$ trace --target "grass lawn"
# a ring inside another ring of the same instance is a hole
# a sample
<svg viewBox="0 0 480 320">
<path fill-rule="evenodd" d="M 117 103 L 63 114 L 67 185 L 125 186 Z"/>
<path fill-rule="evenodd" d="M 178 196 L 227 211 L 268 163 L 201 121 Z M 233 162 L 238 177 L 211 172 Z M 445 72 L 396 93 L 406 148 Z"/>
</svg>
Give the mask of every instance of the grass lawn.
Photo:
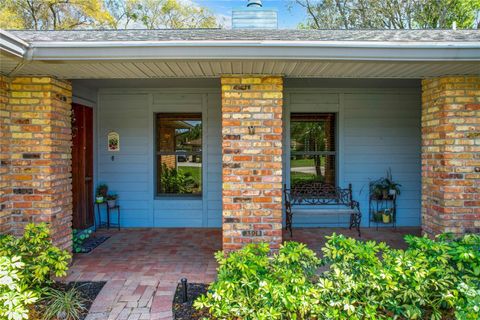
<svg viewBox="0 0 480 320">
<path fill-rule="evenodd" d="M 187 166 L 179 166 L 178 169 L 178 171 L 184 174 L 188 174 L 194 179 L 195 183 L 201 186 L 201 167 Z"/>
<path fill-rule="evenodd" d="M 291 185 L 294 185 L 298 183 L 301 183 L 313 181 L 323 181 L 323 177 L 318 177 L 314 174 L 303 173 L 297 172 L 293 172 L 292 170 L 290 178 Z"/>
<path fill-rule="evenodd" d="M 291 159 L 290 165 L 292 168 L 297 167 L 313 167 L 315 163 L 314 164 L 314 159 Z M 321 157 L 321 165 L 323 166 L 325 162 L 325 157 Z"/>
</svg>

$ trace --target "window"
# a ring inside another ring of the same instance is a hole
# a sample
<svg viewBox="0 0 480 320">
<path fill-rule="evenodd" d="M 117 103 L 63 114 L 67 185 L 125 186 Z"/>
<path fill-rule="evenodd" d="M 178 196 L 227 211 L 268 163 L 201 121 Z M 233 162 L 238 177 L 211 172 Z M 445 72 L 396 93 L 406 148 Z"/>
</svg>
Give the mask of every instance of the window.
<svg viewBox="0 0 480 320">
<path fill-rule="evenodd" d="M 202 191 L 202 125 L 201 114 L 156 114 L 156 151 L 157 181 L 157 195 L 201 195 Z"/>
<path fill-rule="evenodd" d="M 292 187 L 299 184 L 318 181 L 334 185 L 336 184 L 336 162 L 335 113 L 317 113 L 313 114 L 299 113 L 293 113 L 291 116 L 291 126 L 290 153 L 291 157 L 290 166 L 290 182 Z"/>
</svg>

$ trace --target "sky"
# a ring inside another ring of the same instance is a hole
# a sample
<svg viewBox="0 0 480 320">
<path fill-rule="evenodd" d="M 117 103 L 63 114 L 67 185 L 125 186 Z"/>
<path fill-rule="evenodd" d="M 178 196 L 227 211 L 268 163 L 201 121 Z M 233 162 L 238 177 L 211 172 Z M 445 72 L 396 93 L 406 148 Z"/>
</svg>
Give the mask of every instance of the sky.
<svg viewBox="0 0 480 320">
<path fill-rule="evenodd" d="M 299 23 L 305 20 L 305 13 L 303 9 L 297 5 L 292 6 L 292 0 L 262 0 L 264 8 L 273 8 L 278 10 L 278 20 L 279 28 L 283 29 L 292 28 L 296 28 Z M 231 16 L 231 12 L 233 8 L 245 7 L 248 1 L 246 0 L 195 0 L 195 3 L 208 8 L 221 18 L 225 19 L 228 24 L 224 27 L 230 27 Z"/>
</svg>

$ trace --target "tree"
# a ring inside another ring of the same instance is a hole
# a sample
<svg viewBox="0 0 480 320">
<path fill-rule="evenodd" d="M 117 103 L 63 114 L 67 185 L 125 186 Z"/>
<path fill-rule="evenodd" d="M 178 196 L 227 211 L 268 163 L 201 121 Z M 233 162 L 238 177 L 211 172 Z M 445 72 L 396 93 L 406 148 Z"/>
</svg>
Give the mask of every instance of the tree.
<svg viewBox="0 0 480 320">
<path fill-rule="evenodd" d="M 325 137 L 326 138 L 325 122 L 315 121 L 297 121 L 291 123 L 291 135 L 295 138 L 296 142 L 300 144 L 300 150 L 307 152 L 312 152 L 331 151 L 326 149 Z M 314 160 L 314 164 L 317 178 L 322 176 L 322 155 L 316 154 L 310 155 Z"/>
<path fill-rule="evenodd" d="M 294 0 L 294 4 L 301 6 L 306 10 L 307 20 L 299 27 L 317 29 L 337 28 L 346 29 L 412 29 L 416 28 L 449 29 L 455 21 L 459 28 L 478 28 L 480 7 L 480 0 Z"/>
<path fill-rule="evenodd" d="M 60 30 L 83 28 L 109 28 L 120 29 L 134 27 L 145 27 L 149 29 L 160 28 L 209 28 L 218 26 L 216 18 L 207 8 L 196 5 L 186 0 L 0 0 L 0 28 L 11 29 Z"/>
<path fill-rule="evenodd" d="M 179 0 L 137 0 L 138 8 L 138 19 L 147 29 L 166 28 L 171 28 L 175 29 L 184 28 L 210 28 L 218 26 L 215 16 L 206 8 L 190 4 L 190 3 Z"/>
<path fill-rule="evenodd" d="M 111 26 L 115 29 L 126 29 L 138 20 L 140 7 L 140 2 L 137 0 L 105 0 L 105 5 L 110 14 L 112 18 Z"/>
<path fill-rule="evenodd" d="M 105 10 L 101 0 L 0 0 L 0 27 L 6 29 L 13 28 L 18 29 L 51 30 L 59 30 L 79 28 L 98 27 L 103 27 L 111 24 L 111 15 Z"/>
</svg>

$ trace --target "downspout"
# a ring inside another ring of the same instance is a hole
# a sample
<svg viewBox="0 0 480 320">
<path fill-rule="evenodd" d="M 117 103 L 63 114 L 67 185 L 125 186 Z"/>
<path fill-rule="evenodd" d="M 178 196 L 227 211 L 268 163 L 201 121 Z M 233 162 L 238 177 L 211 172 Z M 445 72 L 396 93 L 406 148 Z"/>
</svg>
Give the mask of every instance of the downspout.
<svg viewBox="0 0 480 320">
<path fill-rule="evenodd" d="M 9 73 L 9 77 L 14 76 L 24 68 L 24 67 L 32 62 L 33 52 L 33 48 L 32 48 L 29 46 L 28 46 L 25 51 L 22 61 Z"/>
</svg>

